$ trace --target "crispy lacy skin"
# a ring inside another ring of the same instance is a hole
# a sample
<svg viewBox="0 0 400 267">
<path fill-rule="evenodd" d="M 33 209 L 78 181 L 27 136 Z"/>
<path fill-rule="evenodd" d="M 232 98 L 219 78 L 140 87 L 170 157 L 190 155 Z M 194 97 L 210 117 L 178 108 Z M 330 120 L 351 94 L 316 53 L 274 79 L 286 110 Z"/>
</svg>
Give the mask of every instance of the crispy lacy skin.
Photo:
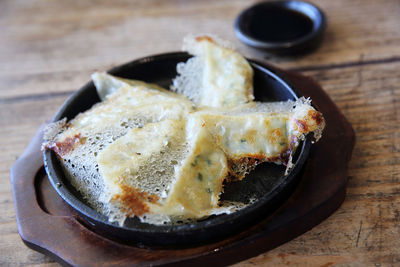
<svg viewBox="0 0 400 267">
<path fill-rule="evenodd" d="M 94 129 L 107 126 L 90 118 L 101 115 L 114 124 L 120 124 L 109 116 L 113 113 L 119 119 L 136 114 L 136 109 L 143 113 L 142 96 L 150 96 L 144 100 L 147 114 L 152 114 L 152 119 L 140 128 L 133 128 L 104 148 L 96 159 L 102 173 L 110 174 L 102 178 L 111 195 L 111 203 L 118 206 L 123 214 L 129 217 L 136 216 L 140 217 L 150 213 L 158 213 L 170 216 L 185 216 L 191 218 L 201 218 L 218 212 L 219 195 L 223 190 L 223 180 L 243 179 L 246 173 L 262 162 L 273 162 L 283 164 L 290 164 L 290 159 L 297 146 L 300 139 L 306 134 L 313 132 L 318 140 L 325 123 L 322 114 L 314 109 L 307 101 L 290 102 L 285 112 L 265 112 L 255 109 L 249 109 L 244 113 L 237 109 L 233 112 L 229 109 L 220 110 L 210 108 L 194 109 L 188 100 L 173 93 L 160 90 L 146 89 L 144 82 L 135 87 L 124 82 L 122 87 L 114 90 L 111 95 L 105 96 L 105 101 L 79 116 L 64 127 L 60 134 L 46 144 L 44 148 L 54 150 L 60 158 L 64 158 L 79 146 L 84 146 L 87 138 L 81 135 L 81 129 Z M 168 180 L 171 186 L 164 197 L 141 187 L 139 183 L 126 182 L 126 172 L 137 174 L 144 168 L 150 169 L 154 167 L 146 165 L 151 157 L 167 146 L 176 143 L 185 143 L 188 147 L 187 155 L 173 168 L 173 179 Z M 129 105 L 134 105 L 132 113 L 125 113 Z M 179 141 L 171 142 L 178 134 L 183 136 Z M 183 109 L 175 110 L 178 104 Z M 112 159 L 121 159 L 117 163 Z M 108 79 L 107 75 L 101 79 Z M 119 149 L 107 149 L 117 147 Z M 112 113 L 103 112 L 108 110 Z"/>
<path fill-rule="evenodd" d="M 180 66 L 184 66 L 179 76 L 175 79 L 174 84 L 176 83 L 176 90 L 186 95 L 190 98 L 193 91 L 194 86 L 198 95 L 194 101 L 198 106 L 206 106 L 230 108 L 239 105 L 250 102 L 254 99 L 253 92 L 253 70 L 247 60 L 235 50 L 220 44 L 217 40 L 209 36 L 201 36 L 197 37 L 189 37 L 184 39 L 184 50 L 195 56 L 186 63 Z M 202 67 L 201 71 L 191 69 L 193 62 L 197 62 L 197 65 Z M 201 72 L 201 76 L 197 77 L 193 79 L 193 71 Z"/>
</svg>

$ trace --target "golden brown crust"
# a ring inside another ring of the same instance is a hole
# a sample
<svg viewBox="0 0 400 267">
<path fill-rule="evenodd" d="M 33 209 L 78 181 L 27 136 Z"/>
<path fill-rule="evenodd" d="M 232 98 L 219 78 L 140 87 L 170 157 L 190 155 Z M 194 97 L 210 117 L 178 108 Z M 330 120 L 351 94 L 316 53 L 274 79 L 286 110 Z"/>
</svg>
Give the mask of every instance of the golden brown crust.
<svg viewBox="0 0 400 267">
<path fill-rule="evenodd" d="M 199 36 L 195 38 L 197 42 L 206 41 L 213 43 L 214 43 L 214 41 L 211 37 L 207 36 Z"/>
<path fill-rule="evenodd" d="M 282 163 L 283 165 L 287 165 L 291 151 L 295 148 L 294 139 L 291 144 L 289 149 L 281 153 L 277 156 L 271 157 L 267 157 L 263 154 L 246 154 L 245 156 L 235 159 L 230 158 L 228 161 L 228 167 L 229 171 L 228 176 L 226 179 L 227 182 L 243 179 L 247 172 L 252 170 L 259 164 L 263 162 L 269 162 Z M 246 172 L 241 171 L 244 168 Z"/>
<path fill-rule="evenodd" d="M 57 153 L 60 157 L 62 157 L 67 154 L 73 151 L 76 145 L 80 144 L 84 144 L 86 142 L 86 138 L 81 136 L 80 132 L 79 134 L 76 134 L 72 137 L 68 137 L 66 138 L 62 141 L 58 142 L 52 141 L 46 144 L 45 147 L 46 149 L 50 149 Z"/>
<path fill-rule="evenodd" d="M 302 120 L 295 120 L 296 123 L 299 128 L 299 131 L 302 133 L 308 132 L 308 127 L 307 122 L 306 122 Z"/>
<path fill-rule="evenodd" d="M 324 121 L 324 119 L 322 113 L 319 112 L 315 110 L 309 110 L 308 115 L 310 117 L 315 121 L 317 125 L 321 125 Z"/>
<path fill-rule="evenodd" d="M 115 202 L 118 201 L 121 205 L 121 209 L 130 217 L 137 216 L 141 216 L 146 213 L 150 211 L 148 203 L 156 203 L 159 199 L 158 195 L 153 195 L 146 192 L 142 192 L 137 188 L 125 185 L 121 185 L 122 193 L 114 196 L 111 201 Z"/>
<path fill-rule="evenodd" d="M 295 122 L 297 126 L 300 133 L 306 133 L 315 131 L 317 129 L 325 124 L 325 123 L 324 119 L 321 113 L 315 110 L 309 110 L 307 114 L 307 116 L 305 116 L 303 120 L 296 119 Z"/>
</svg>

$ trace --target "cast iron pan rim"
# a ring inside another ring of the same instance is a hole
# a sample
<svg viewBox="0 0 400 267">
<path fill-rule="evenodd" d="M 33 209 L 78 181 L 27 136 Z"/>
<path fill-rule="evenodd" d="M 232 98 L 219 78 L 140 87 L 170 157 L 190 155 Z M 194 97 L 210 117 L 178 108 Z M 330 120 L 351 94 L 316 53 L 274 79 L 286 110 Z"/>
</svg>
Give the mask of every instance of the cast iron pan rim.
<svg viewBox="0 0 400 267">
<path fill-rule="evenodd" d="M 322 34 L 327 26 L 326 17 L 322 10 L 315 5 L 306 1 L 288 0 L 283 1 L 265 1 L 255 4 L 244 10 L 239 14 L 235 20 L 234 25 L 235 32 L 238 38 L 243 42 L 248 45 L 256 48 L 268 50 L 285 49 L 289 49 L 294 48 L 310 41 Z M 258 39 L 249 34 L 243 25 L 243 19 L 249 12 L 264 5 L 274 6 L 297 11 L 308 17 L 312 21 L 313 25 L 311 32 L 301 37 L 288 41 L 277 41 L 271 42 Z M 309 10 L 316 18 L 310 16 L 308 12 L 303 12 L 294 5 L 300 5 Z"/>
<path fill-rule="evenodd" d="M 258 209 L 275 198 L 286 186 L 292 182 L 300 171 L 307 158 L 311 144 L 311 139 L 307 137 L 302 146 L 297 149 L 301 149 L 298 159 L 295 165 L 288 175 L 266 195 L 260 198 L 254 203 L 245 208 L 228 215 L 224 214 L 193 224 L 188 224 L 172 226 L 162 225 L 153 227 L 149 229 L 142 229 L 122 227 L 115 223 L 110 223 L 105 215 L 99 213 L 77 198 L 73 193 L 68 190 L 68 186 L 63 182 L 63 178 L 57 175 L 52 160 L 58 161 L 54 152 L 46 149 L 43 154 L 45 167 L 52 185 L 56 191 L 64 201 L 81 215 L 88 220 L 88 222 L 96 227 L 96 223 L 103 224 L 124 231 L 154 234 L 176 234 L 179 230 L 179 235 L 184 235 L 189 232 L 201 231 L 227 224 L 235 224 L 241 217 Z M 139 65 L 150 61 L 154 61 L 171 58 L 182 58 L 182 61 L 186 60 L 192 56 L 182 52 L 170 52 L 141 58 L 113 68 L 108 72 L 112 74 L 116 73 L 120 70 L 130 66 Z M 266 64 L 253 60 L 248 60 L 254 68 L 260 68 L 269 75 L 286 87 L 291 94 L 296 98 L 300 96 L 294 86 L 277 70 L 271 70 Z M 62 119 L 65 112 L 69 105 L 82 95 L 84 91 L 88 90 L 94 86 L 93 82 L 88 82 L 80 89 L 68 98 L 53 118 L 53 122 Z"/>
</svg>

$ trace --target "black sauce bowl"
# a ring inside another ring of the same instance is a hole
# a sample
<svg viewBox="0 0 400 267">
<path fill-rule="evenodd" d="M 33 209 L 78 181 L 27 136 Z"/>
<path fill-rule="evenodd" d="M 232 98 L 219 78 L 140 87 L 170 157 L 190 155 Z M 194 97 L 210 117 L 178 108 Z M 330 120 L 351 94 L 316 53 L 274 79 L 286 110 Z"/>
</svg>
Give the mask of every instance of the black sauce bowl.
<svg viewBox="0 0 400 267">
<path fill-rule="evenodd" d="M 296 54 L 308 52 L 314 49 L 320 45 L 326 25 L 326 18 L 323 12 L 319 8 L 309 2 L 288 0 L 290 1 L 270 1 L 258 3 L 241 12 L 235 21 L 234 27 L 237 37 L 244 43 L 252 47 L 263 50 L 270 53 L 281 54 Z"/>
<path fill-rule="evenodd" d="M 128 219 L 123 226 L 109 222 L 107 217 L 101 214 L 88 205 L 82 197 L 68 181 L 54 152 L 50 150 L 44 150 L 44 160 L 46 171 L 53 186 L 58 193 L 80 216 L 80 222 L 91 230 L 109 238 L 133 245 L 160 246 L 178 247 L 183 245 L 190 246 L 213 241 L 236 233 L 266 217 L 278 208 L 292 193 L 301 177 L 299 174 L 308 156 L 311 141 L 308 137 L 297 150 L 295 160 L 295 165 L 288 175 L 284 176 L 285 166 L 268 163 L 261 164 L 242 181 L 228 184 L 222 198 L 228 200 L 248 201 L 250 197 L 258 199 L 254 203 L 234 213 L 215 216 L 189 224 L 177 225 L 172 226 L 164 225 L 159 226 L 143 223 L 136 219 Z M 112 69 L 109 73 L 121 77 L 141 80 L 158 84 L 167 89 L 176 75 L 176 64 L 187 60 L 191 57 L 185 53 L 178 52 L 146 57 Z M 275 69 L 258 62 L 250 61 L 255 73 L 254 78 L 255 96 L 257 101 L 282 101 L 290 99 L 295 100 L 300 96 L 289 82 Z M 92 82 L 88 82 L 65 102 L 55 116 L 54 121 L 64 118 L 72 119 L 79 113 L 85 111 L 100 100 Z"/>
</svg>

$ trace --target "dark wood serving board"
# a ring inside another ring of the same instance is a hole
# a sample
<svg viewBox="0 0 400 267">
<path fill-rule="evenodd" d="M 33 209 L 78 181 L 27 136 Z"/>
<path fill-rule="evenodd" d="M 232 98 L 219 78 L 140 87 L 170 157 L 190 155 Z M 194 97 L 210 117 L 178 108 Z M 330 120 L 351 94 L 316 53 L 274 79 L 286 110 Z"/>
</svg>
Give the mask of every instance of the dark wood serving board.
<svg viewBox="0 0 400 267">
<path fill-rule="evenodd" d="M 329 97 L 315 81 L 296 73 L 285 71 L 281 71 L 290 82 L 306 97 L 311 97 L 313 104 L 323 113 L 327 123 L 322 139 L 313 146 L 303 172 L 301 181 L 292 196 L 273 214 L 242 232 L 225 239 L 206 244 L 184 248 L 156 247 L 143 247 L 127 245 L 105 238 L 89 229 L 76 214 L 58 195 L 52 187 L 45 173 L 40 149 L 42 134 L 40 129 L 24 152 L 11 168 L 11 179 L 19 233 L 23 241 L 28 247 L 48 255 L 64 265 L 85 266 L 180 265 L 184 266 L 188 264 L 201 266 L 208 263 L 215 265 L 228 265 L 257 255 L 280 245 L 309 230 L 333 213 L 341 204 L 345 197 L 347 178 L 347 167 L 355 141 L 355 135 L 350 124 Z"/>
</svg>

